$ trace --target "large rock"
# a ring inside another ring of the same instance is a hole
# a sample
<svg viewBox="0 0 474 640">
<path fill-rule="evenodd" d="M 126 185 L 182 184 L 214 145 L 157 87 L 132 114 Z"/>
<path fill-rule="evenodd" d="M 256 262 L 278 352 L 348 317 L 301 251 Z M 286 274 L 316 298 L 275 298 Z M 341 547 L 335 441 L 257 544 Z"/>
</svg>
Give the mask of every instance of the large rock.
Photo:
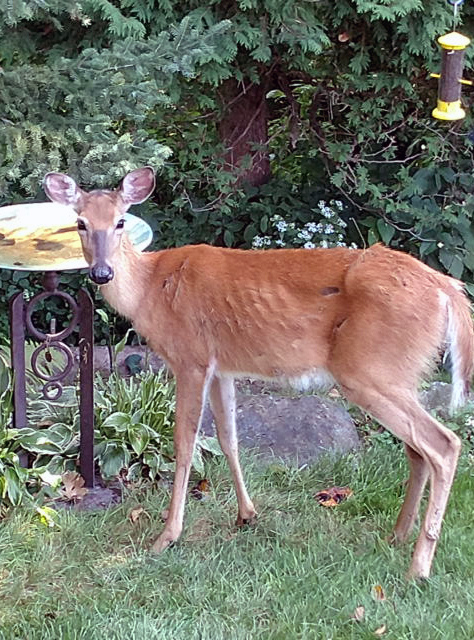
<svg viewBox="0 0 474 640">
<path fill-rule="evenodd" d="M 420 393 L 420 400 L 425 409 L 430 412 L 435 411 L 440 418 L 444 420 L 450 420 L 450 414 L 449 410 L 453 386 L 451 384 L 439 381 L 435 381 L 425 390 Z M 474 399 L 472 392 L 468 396 L 468 402 L 472 403 Z"/>
<path fill-rule="evenodd" d="M 237 422 L 240 445 L 256 451 L 264 460 L 279 459 L 292 464 L 301 465 L 310 464 L 323 453 L 345 453 L 358 447 L 360 443 L 358 435 L 350 415 L 342 408 L 331 401 L 312 395 L 306 395 L 294 397 L 282 396 L 274 394 L 250 395 L 239 392 L 237 396 Z M 207 408 L 203 417 L 202 431 L 211 436 L 214 432 L 211 411 Z"/>
</svg>

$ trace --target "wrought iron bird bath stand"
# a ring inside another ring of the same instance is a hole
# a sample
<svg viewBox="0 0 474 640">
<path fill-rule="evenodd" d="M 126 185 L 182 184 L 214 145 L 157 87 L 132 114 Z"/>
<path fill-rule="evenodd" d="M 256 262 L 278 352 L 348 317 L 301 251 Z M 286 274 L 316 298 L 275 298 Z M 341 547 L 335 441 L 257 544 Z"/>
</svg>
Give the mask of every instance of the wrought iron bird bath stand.
<svg viewBox="0 0 474 640">
<path fill-rule="evenodd" d="M 44 273 L 43 290 L 27 301 L 22 290 L 15 294 L 10 300 L 9 315 L 12 365 L 14 374 L 14 428 L 27 427 L 27 408 L 26 377 L 27 365 L 25 352 L 26 340 L 31 338 L 39 342 L 31 354 L 28 365 L 43 384 L 42 393 L 45 399 L 52 401 L 59 400 L 63 391 L 63 382 L 70 373 L 74 363 L 73 350 L 64 342 L 74 331 L 79 330 L 78 350 L 79 354 L 80 472 L 89 488 L 94 486 L 93 315 L 94 311 L 91 298 L 84 288 L 79 291 L 76 299 L 59 288 L 59 271 L 86 269 L 76 225 L 76 214 L 71 208 L 48 202 L 0 207 L 0 268 Z M 39 304 L 52 297 L 60 298 L 68 308 L 71 316 L 68 324 L 57 331 L 54 318 L 48 331 L 36 327 L 34 316 Z M 131 214 L 125 214 L 125 229 L 134 245 L 142 251 L 152 241 L 152 231 L 148 224 Z M 57 357 L 52 369 L 53 353 L 61 354 L 63 362 L 58 366 Z M 28 457 L 24 453 L 20 461 L 26 465 Z"/>
</svg>

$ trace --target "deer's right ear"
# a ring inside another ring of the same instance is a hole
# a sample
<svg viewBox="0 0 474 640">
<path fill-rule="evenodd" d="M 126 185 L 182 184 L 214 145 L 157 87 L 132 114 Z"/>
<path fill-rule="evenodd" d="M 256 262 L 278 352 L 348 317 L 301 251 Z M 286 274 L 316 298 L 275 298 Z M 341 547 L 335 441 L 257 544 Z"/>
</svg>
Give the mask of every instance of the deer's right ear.
<svg viewBox="0 0 474 640">
<path fill-rule="evenodd" d="M 60 173 L 50 172 L 44 177 L 43 186 L 44 190 L 47 196 L 54 202 L 70 206 L 74 206 L 79 200 L 82 192 L 74 180 L 65 174 Z"/>
</svg>

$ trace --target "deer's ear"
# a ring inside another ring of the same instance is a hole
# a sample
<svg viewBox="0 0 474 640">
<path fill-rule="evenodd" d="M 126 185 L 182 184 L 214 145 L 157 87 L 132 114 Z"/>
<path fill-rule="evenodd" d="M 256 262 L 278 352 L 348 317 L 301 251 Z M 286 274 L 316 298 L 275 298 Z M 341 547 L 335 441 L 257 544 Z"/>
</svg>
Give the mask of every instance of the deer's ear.
<svg viewBox="0 0 474 640">
<path fill-rule="evenodd" d="M 44 190 L 47 196 L 54 202 L 70 206 L 74 206 L 80 199 L 82 192 L 74 180 L 65 174 L 60 173 L 50 172 L 44 177 L 43 186 Z"/>
<path fill-rule="evenodd" d="M 131 172 L 124 177 L 118 189 L 122 199 L 127 205 L 138 204 L 144 202 L 152 193 L 155 187 L 155 177 L 153 169 L 150 167 L 144 167 Z"/>
</svg>

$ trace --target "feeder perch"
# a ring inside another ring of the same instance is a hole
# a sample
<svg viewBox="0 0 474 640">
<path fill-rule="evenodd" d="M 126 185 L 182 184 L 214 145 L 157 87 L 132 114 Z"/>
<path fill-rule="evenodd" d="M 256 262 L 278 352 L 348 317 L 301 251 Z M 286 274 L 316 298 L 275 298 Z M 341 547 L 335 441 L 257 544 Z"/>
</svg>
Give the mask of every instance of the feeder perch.
<svg viewBox="0 0 474 640">
<path fill-rule="evenodd" d="M 437 119 L 450 121 L 465 118 L 465 112 L 461 105 L 461 94 L 462 84 L 473 85 L 472 81 L 462 79 L 465 48 L 470 44 L 470 39 L 456 32 L 452 32 L 438 38 L 438 42 L 442 48 L 442 62 L 440 74 L 431 74 L 431 77 L 439 78 L 437 106 L 432 112 L 432 116 Z"/>
</svg>

